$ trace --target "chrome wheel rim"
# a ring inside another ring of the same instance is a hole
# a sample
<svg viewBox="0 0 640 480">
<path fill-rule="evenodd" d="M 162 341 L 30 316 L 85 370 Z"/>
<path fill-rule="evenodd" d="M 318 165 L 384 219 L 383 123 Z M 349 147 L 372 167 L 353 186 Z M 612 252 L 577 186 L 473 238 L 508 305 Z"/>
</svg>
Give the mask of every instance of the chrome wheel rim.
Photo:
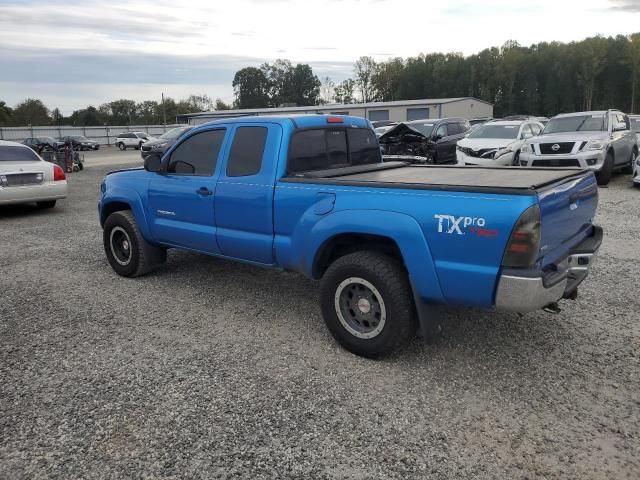
<svg viewBox="0 0 640 480">
<path fill-rule="evenodd" d="M 130 238 L 127 232 L 121 226 L 115 226 L 110 233 L 110 248 L 113 256 L 117 263 L 122 266 L 126 266 L 131 262 L 132 256 L 132 247 Z"/>
<path fill-rule="evenodd" d="M 337 287 L 334 298 L 335 311 L 342 326 L 352 335 L 358 338 L 369 339 L 376 337 L 381 333 L 386 323 L 387 312 L 385 303 L 379 291 L 367 280 L 357 277 L 350 277 L 341 282 Z"/>
</svg>

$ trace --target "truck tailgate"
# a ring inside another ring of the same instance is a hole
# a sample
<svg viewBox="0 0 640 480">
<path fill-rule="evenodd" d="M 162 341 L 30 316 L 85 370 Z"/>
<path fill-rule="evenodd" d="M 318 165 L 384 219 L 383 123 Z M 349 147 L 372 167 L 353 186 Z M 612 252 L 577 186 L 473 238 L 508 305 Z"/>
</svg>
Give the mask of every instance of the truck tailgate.
<svg viewBox="0 0 640 480">
<path fill-rule="evenodd" d="M 574 246 L 591 233 L 591 226 L 596 210 L 598 198 L 597 181 L 592 173 L 586 173 L 582 176 L 568 179 L 538 190 L 538 194 L 541 216 L 541 235 L 540 250 L 543 257 L 543 267 L 564 256 Z"/>
</svg>

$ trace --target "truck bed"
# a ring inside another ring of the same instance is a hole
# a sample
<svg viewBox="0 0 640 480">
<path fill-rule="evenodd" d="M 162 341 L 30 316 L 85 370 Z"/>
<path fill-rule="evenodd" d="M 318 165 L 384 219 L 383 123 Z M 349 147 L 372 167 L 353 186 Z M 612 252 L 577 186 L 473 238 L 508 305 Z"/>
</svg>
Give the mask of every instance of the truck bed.
<svg viewBox="0 0 640 480">
<path fill-rule="evenodd" d="M 291 182 L 360 186 L 383 188 L 399 188 L 477 192 L 531 195 L 546 187 L 575 178 L 579 178 L 589 173 L 579 169 L 499 167 L 409 165 L 401 162 L 391 162 L 377 165 L 339 168 L 314 172 L 283 178 L 282 181 Z"/>
</svg>

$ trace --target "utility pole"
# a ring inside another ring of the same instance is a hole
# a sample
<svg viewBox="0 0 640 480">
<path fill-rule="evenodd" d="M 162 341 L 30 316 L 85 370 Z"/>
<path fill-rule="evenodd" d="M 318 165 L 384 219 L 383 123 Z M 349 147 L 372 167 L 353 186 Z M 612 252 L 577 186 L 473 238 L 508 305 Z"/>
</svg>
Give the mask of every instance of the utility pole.
<svg viewBox="0 0 640 480">
<path fill-rule="evenodd" d="M 162 92 L 162 102 L 163 120 L 163 124 L 166 128 L 166 112 L 164 100 L 164 93 Z"/>
</svg>

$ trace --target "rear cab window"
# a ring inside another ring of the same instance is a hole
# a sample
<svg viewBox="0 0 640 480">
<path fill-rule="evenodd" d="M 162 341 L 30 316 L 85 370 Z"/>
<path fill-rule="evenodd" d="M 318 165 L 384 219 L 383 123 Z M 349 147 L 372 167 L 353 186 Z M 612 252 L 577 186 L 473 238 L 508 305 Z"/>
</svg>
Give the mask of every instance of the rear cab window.
<svg viewBox="0 0 640 480">
<path fill-rule="evenodd" d="M 265 147 L 268 131 L 268 127 L 248 126 L 246 127 L 239 127 L 236 129 L 228 160 L 226 173 L 228 177 L 238 177 L 256 175 L 261 170 Z"/>
<path fill-rule="evenodd" d="M 292 175 L 321 170 L 359 165 L 382 163 L 382 159 L 378 143 L 375 134 L 371 129 L 363 128 L 315 128 L 295 131 L 290 141 L 288 155 L 287 174 Z"/>
</svg>

